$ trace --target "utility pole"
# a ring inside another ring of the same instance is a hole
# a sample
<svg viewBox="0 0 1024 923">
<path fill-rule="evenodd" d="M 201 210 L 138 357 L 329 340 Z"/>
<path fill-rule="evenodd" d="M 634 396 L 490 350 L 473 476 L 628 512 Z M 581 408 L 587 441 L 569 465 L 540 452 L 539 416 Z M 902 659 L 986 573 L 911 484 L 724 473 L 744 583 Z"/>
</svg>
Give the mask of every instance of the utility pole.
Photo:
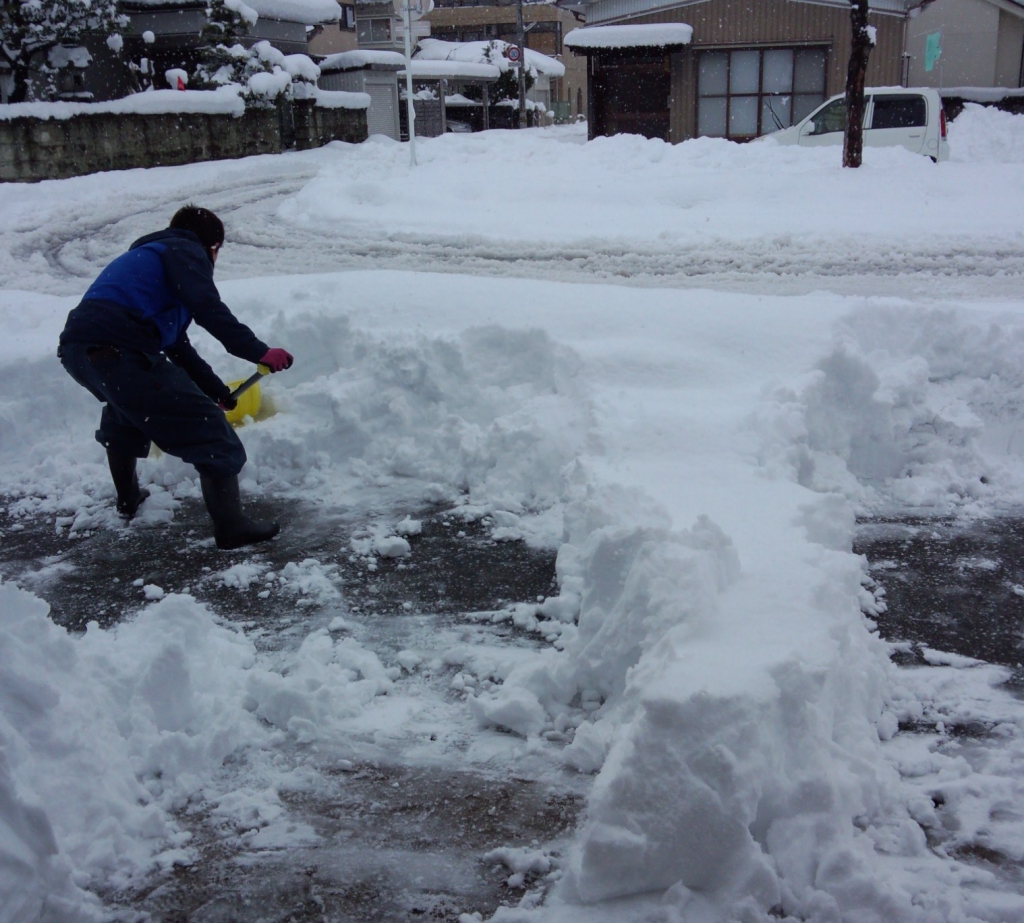
<svg viewBox="0 0 1024 923">
<path fill-rule="evenodd" d="M 519 54 L 518 87 L 519 99 L 519 128 L 527 128 L 526 99 L 525 45 L 525 33 L 523 15 L 523 0 L 517 0 L 517 31 Z"/>
<path fill-rule="evenodd" d="M 407 98 L 407 116 L 410 151 L 410 166 L 415 167 L 417 164 L 415 150 L 415 112 L 413 92 L 411 42 L 411 28 L 412 18 L 410 8 L 410 0 L 395 0 L 395 6 L 399 8 L 403 16 L 404 24 L 404 42 Z"/>
</svg>

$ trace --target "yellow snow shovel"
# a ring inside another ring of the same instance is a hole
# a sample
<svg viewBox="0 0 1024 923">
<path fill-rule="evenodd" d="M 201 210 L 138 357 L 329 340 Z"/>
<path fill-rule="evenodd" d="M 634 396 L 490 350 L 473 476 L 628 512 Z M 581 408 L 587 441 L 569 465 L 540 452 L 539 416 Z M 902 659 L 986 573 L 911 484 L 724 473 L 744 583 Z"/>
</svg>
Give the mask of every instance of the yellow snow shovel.
<svg viewBox="0 0 1024 923">
<path fill-rule="evenodd" d="M 260 379 L 271 372 L 270 368 L 262 364 L 258 364 L 256 372 L 244 381 L 234 381 L 227 383 L 231 392 L 231 396 L 236 402 L 235 409 L 225 411 L 226 418 L 229 423 L 236 426 L 243 423 L 245 417 L 255 418 L 260 410 L 262 401 L 259 383 Z"/>
</svg>

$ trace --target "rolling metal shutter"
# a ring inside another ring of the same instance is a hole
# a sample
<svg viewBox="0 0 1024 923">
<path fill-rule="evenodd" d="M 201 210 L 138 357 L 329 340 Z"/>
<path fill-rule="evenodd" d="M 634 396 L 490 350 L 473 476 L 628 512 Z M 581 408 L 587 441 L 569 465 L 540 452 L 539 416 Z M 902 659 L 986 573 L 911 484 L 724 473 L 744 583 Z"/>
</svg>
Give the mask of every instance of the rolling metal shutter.
<svg viewBox="0 0 1024 923">
<path fill-rule="evenodd" d="M 364 90 L 370 95 L 371 104 L 367 114 L 368 134 L 383 134 L 398 141 L 397 95 L 396 86 L 389 84 L 375 84 L 367 83 Z"/>
</svg>

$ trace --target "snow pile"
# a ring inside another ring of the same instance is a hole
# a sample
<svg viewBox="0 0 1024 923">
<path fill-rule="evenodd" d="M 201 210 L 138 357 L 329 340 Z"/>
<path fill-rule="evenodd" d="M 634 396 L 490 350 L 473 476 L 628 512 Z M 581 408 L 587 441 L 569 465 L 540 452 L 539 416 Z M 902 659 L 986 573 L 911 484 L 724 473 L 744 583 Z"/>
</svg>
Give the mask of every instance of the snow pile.
<svg viewBox="0 0 1024 923">
<path fill-rule="evenodd" d="M 398 337 L 380 341 L 354 329 L 343 314 L 298 317 L 279 334 L 305 356 L 303 366 L 296 365 L 287 398 L 287 411 L 267 421 L 246 439 L 250 460 L 262 481 L 305 488 L 336 485 L 339 468 L 377 486 L 405 482 L 433 500 L 461 498 L 464 503 L 502 504 L 514 511 L 548 508 L 560 495 L 562 467 L 571 460 L 586 435 L 586 406 L 573 381 L 574 357 L 539 330 L 510 330 L 492 326 L 466 330 L 457 338 Z"/>
<path fill-rule="evenodd" d="M 843 172 L 836 149 L 758 144 L 741 145 L 721 139 L 700 138 L 676 145 L 632 135 L 599 138 L 585 144 L 553 143 L 556 138 L 583 140 L 571 134 L 537 130 L 509 142 L 505 131 L 479 132 L 460 139 L 440 138 L 424 143 L 415 172 L 408 170 L 408 153 L 400 147 L 350 146 L 322 164 L 316 177 L 283 204 L 278 217 L 299 230 L 420 234 L 465 246 L 483 238 L 489 241 L 572 244 L 571 256 L 580 258 L 590 250 L 632 253 L 638 242 L 674 253 L 688 246 L 715 251 L 758 242 L 765 250 L 749 257 L 743 249 L 728 256 L 739 265 L 752 258 L 765 273 L 795 262 L 791 272 L 821 272 L 829 264 L 819 256 L 825 252 L 840 262 L 876 246 L 890 256 L 929 247 L 947 247 L 952 227 L 969 238 L 1022 240 L 1015 187 L 1016 163 L 994 164 L 984 172 L 962 162 L 937 164 L 901 148 L 868 148 L 862 169 Z M 530 195 L 502 197 L 491 182 L 497 172 L 514 188 L 530 188 Z M 979 126 L 975 144 L 996 151 L 998 142 L 990 126 Z M 915 270 L 913 260 L 904 260 L 903 272 Z M 537 161 L 547 165 L 540 174 L 532 167 Z M 623 171 L 632 171 L 628 184 L 621 181 Z M 842 228 L 837 228 L 834 215 L 843 214 Z"/>
<path fill-rule="evenodd" d="M 1018 418 L 1024 399 L 1024 331 L 1011 319 L 982 322 L 948 311 L 912 309 L 902 306 L 865 309 L 852 314 L 843 324 L 835 347 L 803 381 L 774 391 L 760 420 L 766 427 L 765 464 L 785 466 L 800 483 L 820 491 L 839 490 L 867 509 L 885 505 L 925 507 L 942 514 L 965 506 L 990 504 L 1022 489 L 1019 460 L 1024 452 L 1024 430 Z"/>
<path fill-rule="evenodd" d="M 991 107 L 970 103 L 965 106 L 963 112 L 948 126 L 952 160 L 975 163 L 1024 163 L 1024 115 L 1013 114 Z"/>
<path fill-rule="evenodd" d="M 120 888 L 155 869 L 190 863 L 189 837 L 171 816 L 200 794 L 223 821 L 254 830 L 266 827 L 278 812 L 272 789 L 242 801 L 216 789 L 224 759 L 241 748 L 267 745 L 279 731 L 300 742 L 310 742 L 390 689 L 392 681 L 376 656 L 349 639 L 332 640 L 326 630 L 312 632 L 296 651 L 258 658 L 250 639 L 217 623 L 206 608 L 187 596 L 169 595 L 107 632 L 93 626 L 76 640 L 51 623 L 44 602 L 5 583 L 0 586 L 0 834 L 0 906 L 27 908 L 19 920 L 92 920 L 95 900 L 78 889 L 93 884 Z M 33 911 L 46 899 L 46 913 Z"/>
<path fill-rule="evenodd" d="M 561 896 L 591 902 L 661 890 L 670 905 L 704 912 L 710 920 L 779 905 L 808 920 L 826 906 L 885 908 L 889 887 L 878 883 L 871 841 L 854 826 L 855 817 L 882 824 L 894 809 L 890 790 L 896 775 L 881 765 L 877 724 L 883 715 L 889 676 L 886 648 L 863 629 L 860 562 L 848 553 L 853 520 L 845 506 L 829 500 L 808 503 L 803 522 L 813 552 L 818 584 L 786 601 L 786 607 L 751 612 L 746 591 L 733 598 L 743 574 L 734 544 L 721 530 L 704 517 L 689 530 L 673 530 L 668 515 L 640 491 L 587 491 L 566 513 L 567 538 L 557 557 L 562 606 L 578 607 L 578 627 L 560 631 L 562 651 L 514 668 L 499 688 L 469 700 L 479 719 L 530 737 L 550 730 L 572 738 L 563 759 L 580 770 L 599 772 Z M 756 620 L 765 620 L 756 641 L 749 635 Z"/>
</svg>

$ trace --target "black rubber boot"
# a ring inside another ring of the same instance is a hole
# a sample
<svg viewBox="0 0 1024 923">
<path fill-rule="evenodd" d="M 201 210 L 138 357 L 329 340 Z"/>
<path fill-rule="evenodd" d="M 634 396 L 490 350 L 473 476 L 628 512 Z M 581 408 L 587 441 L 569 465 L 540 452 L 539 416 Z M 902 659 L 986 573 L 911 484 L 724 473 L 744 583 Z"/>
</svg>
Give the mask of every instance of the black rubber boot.
<svg viewBox="0 0 1024 923">
<path fill-rule="evenodd" d="M 214 478 L 202 475 L 200 479 L 203 497 L 214 524 L 214 535 L 218 549 L 229 550 L 272 539 L 280 530 L 279 523 L 248 518 L 242 511 L 237 476 Z"/>
<path fill-rule="evenodd" d="M 107 452 L 108 463 L 117 496 L 116 507 L 119 516 L 130 521 L 135 515 L 142 502 L 150 495 L 148 490 L 140 488 L 136 471 L 136 457 L 108 447 Z"/>
</svg>

